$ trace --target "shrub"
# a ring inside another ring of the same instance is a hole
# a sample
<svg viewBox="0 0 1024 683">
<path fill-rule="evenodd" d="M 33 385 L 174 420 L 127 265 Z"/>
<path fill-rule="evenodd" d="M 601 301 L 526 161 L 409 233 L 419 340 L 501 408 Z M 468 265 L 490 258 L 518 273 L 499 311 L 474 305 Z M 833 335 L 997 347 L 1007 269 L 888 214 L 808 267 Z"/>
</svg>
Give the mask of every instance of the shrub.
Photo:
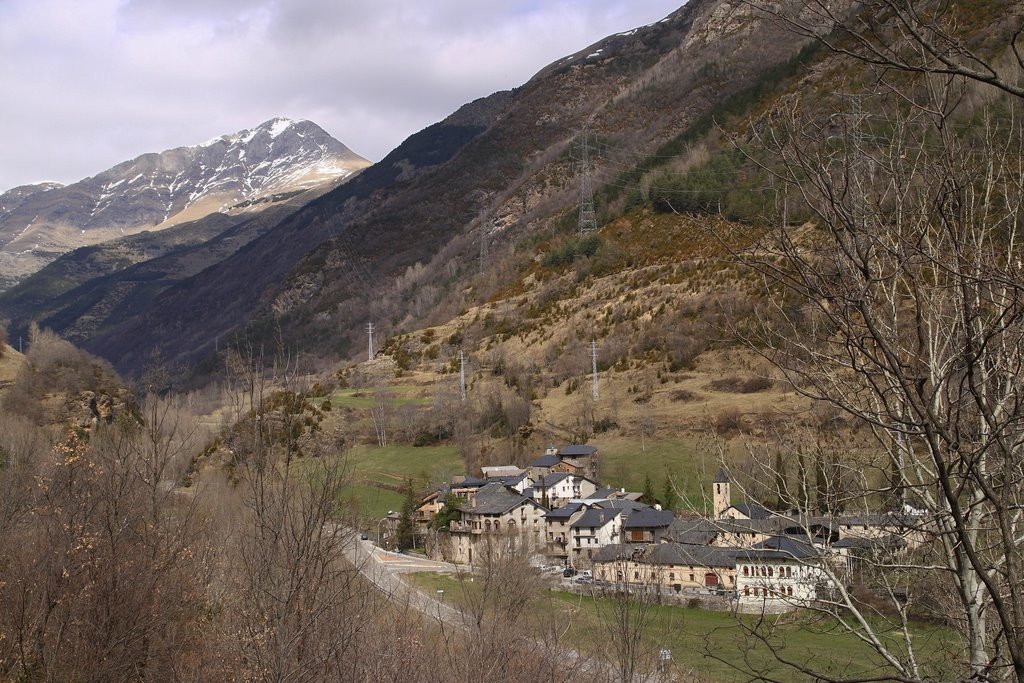
<svg viewBox="0 0 1024 683">
<path fill-rule="evenodd" d="M 541 266 L 552 268 L 573 263 L 577 257 L 591 258 L 604 243 L 600 236 L 593 234 L 568 240 L 560 246 L 546 253 L 541 260 Z"/>
<path fill-rule="evenodd" d="M 678 402 L 691 402 L 699 398 L 698 394 L 685 389 L 679 389 L 670 393 L 670 400 Z"/>
<path fill-rule="evenodd" d="M 735 408 L 729 408 L 724 411 L 715 419 L 714 430 L 719 436 L 728 436 L 742 431 L 744 425 L 741 413 Z"/>
<path fill-rule="evenodd" d="M 755 377 L 743 378 L 736 376 L 731 376 L 725 378 L 714 380 L 708 386 L 715 391 L 745 394 L 755 393 L 766 390 L 771 387 L 772 383 L 770 379 L 763 377 Z"/>
</svg>

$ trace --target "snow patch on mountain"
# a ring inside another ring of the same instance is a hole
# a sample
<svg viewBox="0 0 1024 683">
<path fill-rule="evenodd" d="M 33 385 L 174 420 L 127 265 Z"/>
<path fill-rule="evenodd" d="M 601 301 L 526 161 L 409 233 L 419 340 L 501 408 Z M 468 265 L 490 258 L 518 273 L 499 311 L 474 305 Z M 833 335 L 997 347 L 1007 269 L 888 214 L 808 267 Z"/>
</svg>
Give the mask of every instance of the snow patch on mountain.
<svg viewBox="0 0 1024 683">
<path fill-rule="evenodd" d="M 14 254 L 30 248 L 54 257 L 68 250 L 120 234 L 165 227 L 221 210 L 242 211 L 265 205 L 265 198 L 287 195 L 346 177 L 370 164 L 311 121 L 278 117 L 251 128 L 215 138 L 201 144 L 142 155 L 66 187 L 52 185 L 28 186 L 0 194 L 0 251 Z M 45 264 L 36 261 L 22 273 L 0 272 L 0 281 L 24 275 Z"/>
</svg>

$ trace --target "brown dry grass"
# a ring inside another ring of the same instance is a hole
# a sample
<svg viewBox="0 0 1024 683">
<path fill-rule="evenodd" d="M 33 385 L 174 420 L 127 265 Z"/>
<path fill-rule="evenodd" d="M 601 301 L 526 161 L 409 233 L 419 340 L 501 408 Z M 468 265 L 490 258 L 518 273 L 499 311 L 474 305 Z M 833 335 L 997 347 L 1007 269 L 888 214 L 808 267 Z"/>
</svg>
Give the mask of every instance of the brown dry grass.
<svg viewBox="0 0 1024 683">
<path fill-rule="evenodd" d="M 25 361 L 25 357 L 12 347 L 6 346 L 0 359 L 0 388 L 8 382 L 12 382 Z"/>
</svg>

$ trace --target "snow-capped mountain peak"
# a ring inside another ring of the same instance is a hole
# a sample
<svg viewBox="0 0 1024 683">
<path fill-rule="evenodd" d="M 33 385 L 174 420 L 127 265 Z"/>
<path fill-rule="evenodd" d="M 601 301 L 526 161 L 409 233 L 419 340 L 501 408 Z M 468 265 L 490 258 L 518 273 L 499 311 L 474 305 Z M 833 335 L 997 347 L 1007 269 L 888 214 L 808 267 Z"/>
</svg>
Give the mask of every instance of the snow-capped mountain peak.
<svg viewBox="0 0 1024 683">
<path fill-rule="evenodd" d="M 346 177 L 370 164 L 309 120 L 276 117 L 253 128 L 215 138 L 201 144 L 145 154 L 66 187 L 20 188 L 0 196 L 0 281 L 23 276 L 70 249 L 146 229 L 157 229 L 216 212 L 245 211 L 280 196 L 289 195 Z"/>
</svg>

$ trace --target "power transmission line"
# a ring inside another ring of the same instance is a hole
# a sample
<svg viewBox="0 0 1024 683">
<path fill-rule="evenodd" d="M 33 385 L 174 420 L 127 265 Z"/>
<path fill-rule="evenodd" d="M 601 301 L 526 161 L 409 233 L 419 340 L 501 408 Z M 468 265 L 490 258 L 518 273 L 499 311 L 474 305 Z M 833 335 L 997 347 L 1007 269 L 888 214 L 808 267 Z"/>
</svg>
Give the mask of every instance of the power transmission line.
<svg viewBox="0 0 1024 683">
<path fill-rule="evenodd" d="M 580 186 L 580 200 L 578 230 L 579 235 L 596 230 L 597 226 L 594 206 L 592 182 L 590 172 L 588 134 L 585 129 L 582 134 L 582 143 Z"/>
</svg>

